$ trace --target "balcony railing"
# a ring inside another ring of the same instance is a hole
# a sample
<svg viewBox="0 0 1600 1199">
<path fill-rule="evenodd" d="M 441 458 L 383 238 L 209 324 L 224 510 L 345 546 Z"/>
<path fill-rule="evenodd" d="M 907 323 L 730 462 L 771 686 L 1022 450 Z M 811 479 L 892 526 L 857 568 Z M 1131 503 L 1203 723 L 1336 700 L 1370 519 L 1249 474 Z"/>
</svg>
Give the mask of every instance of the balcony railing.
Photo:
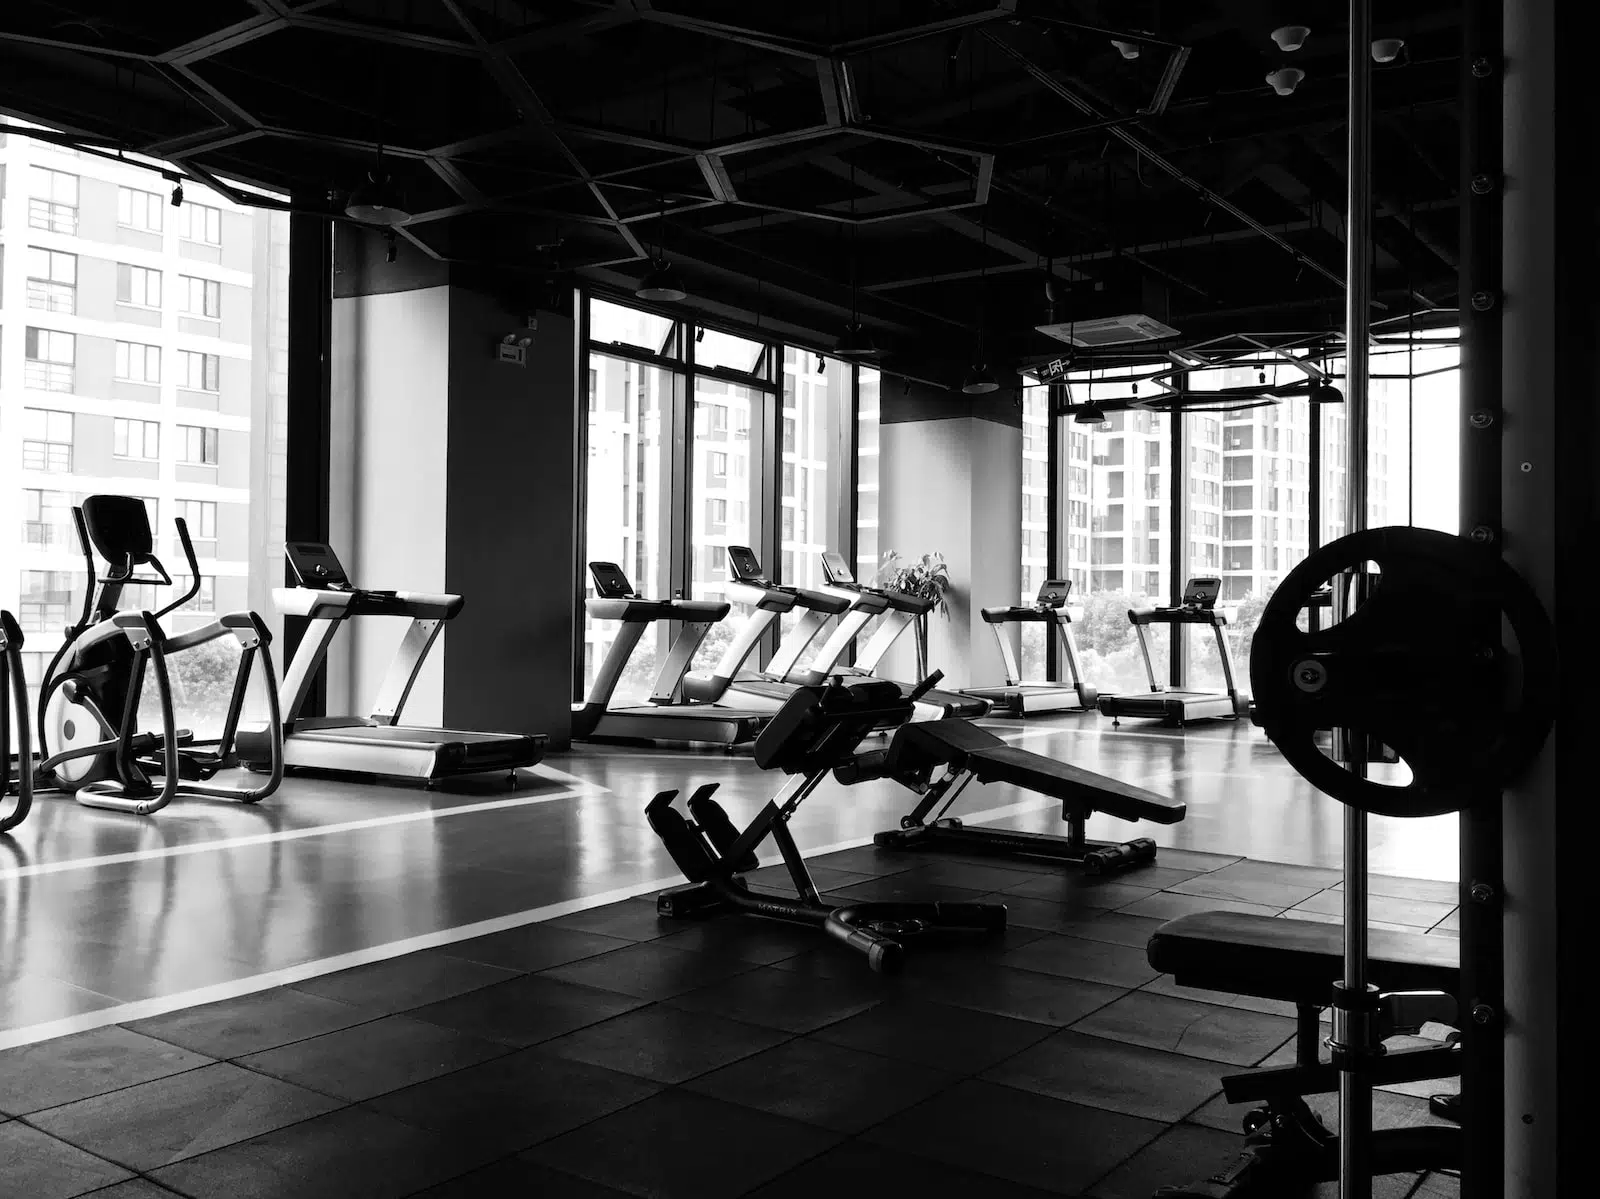
<svg viewBox="0 0 1600 1199">
<path fill-rule="evenodd" d="M 24 469 L 52 473 L 72 473 L 72 448 L 71 444 L 24 440 L 22 447 L 22 464 Z"/>
<path fill-rule="evenodd" d="M 29 199 L 29 224 L 32 228 L 70 235 L 76 235 L 78 227 L 78 207 L 35 197 Z"/>
<path fill-rule="evenodd" d="M 71 532 L 69 527 L 63 524 L 40 521 L 24 521 L 24 540 L 27 545 L 43 548 L 67 544 L 71 539 Z"/>
<path fill-rule="evenodd" d="M 74 286 L 40 279 L 30 278 L 27 282 L 27 304 L 29 308 L 57 313 L 74 314 L 75 309 L 76 290 Z"/>
<path fill-rule="evenodd" d="M 74 367 L 69 365 L 29 359 L 24 364 L 24 383 L 26 387 L 38 390 L 71 393 L 74 389 Z"/>
</svg>

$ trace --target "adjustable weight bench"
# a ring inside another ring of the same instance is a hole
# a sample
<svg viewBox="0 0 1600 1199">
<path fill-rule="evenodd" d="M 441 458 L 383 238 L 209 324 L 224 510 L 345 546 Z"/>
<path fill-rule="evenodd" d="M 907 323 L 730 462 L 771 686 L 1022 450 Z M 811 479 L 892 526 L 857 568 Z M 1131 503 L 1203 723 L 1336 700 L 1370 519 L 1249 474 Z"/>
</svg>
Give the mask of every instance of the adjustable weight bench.
<svg viewBox="0 0 1600 1199">
<path fill-rule="evenodd" d="M 1241 1161 L 1205 1182 L 1158 1191 L 1164 1199 L 1222 1199 L 1249 1194 L 1274 1194 L 1286 1176 L 1309 1182 L 1337 1178 L 1337 1141 L 1305 1103 L 1303 1096 L 1338 1091 L 1338 1068 L 1321 1061 L 1320 1011 L 1331 1003 L 1332 984 L 1342 972 L 1342 927 L 1335 924 L 1226 912 L 1204 912 L 1166 921 L 1147 942 L 1148 963 L 1182 986 L 1291 1002 L 1298 1012 L 1294 1064 L 1225 1076 L 1221 1081 L 1224 1095 L 1232 1103 L 1260 1101 L 1267 1105 L 1246 1118 L 1245 1129 L 1251 1140 Z M 1439 1015 L 1436 992 L 1460 996 L 1459 941 L 1449 938 L 1371 928 L 1368 957 L 1371 980 L 1384 992 L 1399 992 L 1381 1019 L 1380 1036 L 1415 1033 Z M 1434 1168 L 1460 1160 L 1461 1129 L 1432 1127 L 1381 1130 L 1375 1135 L 1375 1174 Z M 1377 1059 L 1370 1072 L 1374 1086 L 1459 1075 L 1461 1044 L 1452 1042 L 1427 1047 L 1394 1050 Z M 1405 993 L 1419 993 L 1409 1005 Z"/>
<path fill-rule="evenodd" d="M 1091 841 L 1085 836 L 1085 821 L 1096 811 L 1125 820 L 1172 824 L 1183 820 L 1187 805 L 1150 791 L 1047 757 L 1010 746 L 993 734 L 966 721 L 946 720 L 901 727 L 871 772 L 895 779 L 920 794 L 919 802 L 897 830 L 876 834 L 875 845 L 893 849 L 940 848 L 986 854 L 1038 856 L 1077 865 L 1093 875 L 1155 860 L 1156 842 L 1146 837 L 1118 843 Z M 973 780 L 1007 783 L 1059 800 L 1068 831 L 1065 836 L 965 825 L 958 819 L 943 815 Z M 852 781 L 840 772 L 841 781 Z"/>
</svg>

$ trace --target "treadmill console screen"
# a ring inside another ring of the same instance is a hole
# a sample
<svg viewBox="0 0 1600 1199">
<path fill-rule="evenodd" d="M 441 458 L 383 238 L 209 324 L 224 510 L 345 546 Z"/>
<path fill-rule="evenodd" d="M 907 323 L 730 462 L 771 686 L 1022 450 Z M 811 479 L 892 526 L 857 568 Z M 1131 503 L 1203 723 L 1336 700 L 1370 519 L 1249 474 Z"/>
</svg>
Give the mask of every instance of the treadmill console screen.
<svg viewBox="0 0 1600 1199">
<path fill-rule="evenodd" d="M 1216 577 L 1200 577 L 1190 579 L 1185 587 L 1182 599 L 1182 606 L 1189 608 L 1197 608 L 1208 611 L 1213 609 L 1221 589 L 1221 579 Z"/>
<path fill-rule="evenodd" d="M 596 561 L 588 564 L 598 597 L 609 599 L 629 598 L 635 594 L 627 577 L 619 565 L 611 562 Z"/>
<path fill-rule="evenodd" d="M 764 583 L 761 565 L 753 550 L 748 547 L 731 545 L 726 548 L 733 580 L 756 583 Z"/>
<path fill-rule="evenodd" d="M 285 544 L 286 557 L 301 587 L 329 590 L 350 589 L 350 582 L 345 571 L 331 547 L 322 543 L 296 541 Z"/>
<path fill-rule="evenodd" d="M 1047 580 L 1041 587 L 1035 600 L 1038 607 L 1058 609 L 1066 605 L 1072 584 L 1070 580 Z"/>
<path fill-rule="evenodd" d="M 836 551 L 827 551 L 822 554 L 822 562 L 825 579 L 830 583 L 837 584 L 841 583 L 850 584 L 855 582 L 852 572 L 843 556 Z"/>
</svg>

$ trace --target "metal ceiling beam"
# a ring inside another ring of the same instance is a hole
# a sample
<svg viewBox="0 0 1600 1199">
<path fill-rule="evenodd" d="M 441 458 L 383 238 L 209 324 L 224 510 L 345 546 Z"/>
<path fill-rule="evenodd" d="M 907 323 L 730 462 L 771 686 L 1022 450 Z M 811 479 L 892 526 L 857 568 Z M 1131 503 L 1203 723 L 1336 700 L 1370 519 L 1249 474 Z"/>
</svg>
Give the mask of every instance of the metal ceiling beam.
<svg viewBox="0 0 1600 1199">
<path fill-rule="evenodd" d="M 1009 20 L 1015 16 L 1018 0 L 1003 0 L 992 8 L 855 39 L 830 46 L 826 52 L 835 57 L 863 54 L 946 33 L 955 32 L 1001 20 Z"/>
</svg>

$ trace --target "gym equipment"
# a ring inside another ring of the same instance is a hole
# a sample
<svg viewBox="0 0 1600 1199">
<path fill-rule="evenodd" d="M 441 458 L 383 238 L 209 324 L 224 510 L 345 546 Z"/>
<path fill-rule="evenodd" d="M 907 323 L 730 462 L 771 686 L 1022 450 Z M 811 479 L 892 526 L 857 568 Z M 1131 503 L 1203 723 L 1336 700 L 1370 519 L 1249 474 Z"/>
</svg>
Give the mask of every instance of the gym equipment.
<svg viewBox="0 0 1600 1199">
<path fill-rule="evenodd" d="M 723 591 L 729 601 L 748 605 L 753 609 L 712 671 L 691 672 L 682 678 L 682 695 L 687 700 L 705 703 L 719 702 L 732 690 L 732 703 L 769 715 L 780 709 L 792 696 L 798 684 L 789 677 L 799 659 L 820 634 L 829 618 L 847 612 L 849 600 L 815 590 L 773 583 L 765 577 L 759 559 L 748 546 L 728 546 L 728 579 Z M 739 672 L 760 638 L 780 614 L 799 608 L 802 614 L 782 640 L 766 668 L 752 675 L 740 676 Z"/>
<path fill-rule="evenodd" d="M 283 615 L 306 618 L 310 623 L 285 675 L 285 761 L 289 767 L 329 773 L 355 773 L 423 780 L 430 784 L 441 778 L 506 770 L 515 781 L 515 769 L 540 762 L 548 739 L 542 735 L 436 729 L 399 724 L 400 716 L 427 655 L 446 622 L 460 613 L 464 601 L 458 595 L 356 589 L 331 547 L 321 542 L 287 542 L 286 557 L 298 585 L 273 590 L 274 603 Z M 412 620 L 388 668 L 369 717 L 346 715 L 314 717 L 301 714 L 333 639 L 345 622 L 356 616 L 401 616 Z M 258 739 L 246 738 L 241 743 L 252 764 L 260 759 Z"/>
<path fill-rule="evenodd" d="M 1297 771 L 1331 797 L 1362 811 L 1391 816 L 1425 816 L 1460 810 L 1521 772 L 1537 753 L 1554 718 L 1556 686 L 1553 630 L 1531 588 L 1492 551 L 1431 530 L 1395 526 L 1350 534 L 1315 552 L 1285 578 L 1262 611 L 1250 664 L 1252 690 L 1256 696 L 1254 719 Z M 1318 744 L 1323 729 L 1357 730 L 1390 749 L 1410 768 L 1410 780 L 1394 782 L 1358 776 L 1328 758 Z M 1323 580 L 1362 570 L 1368 562 L 1379 568 L 1361 605 L 1343 621 L 1307 633 L 1296 626 L 1299 613 Z M 1519 644 L 1520 671 L 1512 673 L 1509 651 L 1488 630 L 1499 630 L 1502 617 Z M 1493 696 L 1493 703 L 1463 702 L 1471 693 Z"/>
<path fill-rule="evenodd" d="M 158 622 L 199 594 L 200 571 L 185 520 L 174 521 L 189 572 L 188 590 L 158 611 L 118 610 L 124 589 L 131 585 L 172 586 L 172 579 L 153 551 L 153 538 L 143 500 L 133 497 L 94 494 L 72 511 L 85 562 L 87 581 L 82 612 L 42 676 L 38 706 L 38 785 L 70 792 L 80 804 L 143 815 L 159 811 L 178 795 L 255 803 L 270 796 L 281 782 L 285 761 L 278 692 L 270 651 L 271 634 L 253 611 L 225 614 L 198 628 L 169 636 Z M 242 651 L 221 734 L 213 749 L 196 745 L 191 731 L 177 729 L 167 657 L 231 635 Z M 209 782 L 220 771 L 242 765 L 242 741 L 253 734 L 262 748 L 261 768 L 269 777 L 257 786 L 228 786 Z M 266 726 L 255 733 L 238 728 L 252 670 L 259 661 L 268 711 Z M 161 732 L 140 731 L 139 712 L 147 666 L 155 681 Z M 97 570 L 95 551 L 110 565 L 103 577 Z M 135 575 L 140 567 L 149 567 L 155 577 Z"/>
<path fill-rule="evenodd" d="M 842 555 L 832 551 L 823 553 L 824 591 L 846 600 L 851 606 L 807 669 L 792 668 L 786 677 L 789 681 L 815 685 L 837 675 L 847 680 L 875 677 L 878 664 L 893 642 L 921 616 L 932 610 L 933 601 L 891 588 L 868 587 L 857 582 Z M 919 689 L 913 720 L 934 720 L 949 717 L 972 719 L 987 715 L 991 706 L 986 699 L 966 693 L 933 688 Z M 877 615 L 883 620 L 854 665 L 839 665 L 839 660 L 866 624 Z M 909 694 L 914 688 L 901 682 L 902 693 Z"/>
<path fill-rule="evenodd" d="M 1500 1014 L 1470 978 L 1473 921 L 1496 920 L 1496 887 L 1463 871 L 1463 941 L 1367 929 L 1365 815 L 1421 816 L 1497 803 L 1500 789 L 1533 761 L 1554 721 L 1555 644 L 1551 624 L 1531 590 L 1488 546 L 1434 531 L 1396 527 L 1355 532 L 1320 549 L 1291 571 L 1269 601 L 1256 632 L 1251 667 L 1257 722 L 1300 773 L 1347 807 L 1344 927 L 1210 912 L 1167 922 L 1151 936 L 1149 962 L 1184 985 L 1293 1001 L 1300 1015 L 1296 1066 L 1225 1079 L 1230 1099 L 1267 1101 L 1245 1124 L 1252 1141 L 1237 1165 L 1195 1186 L 1163 1190 L 1170 1199 L 1282 1194 L 1289 1182 L 1339 1178 L 1343 1194 L 1369 1194 L 1372 1173 L 1459 1167 L 1468 1179 L 1481 1138 L 1498 1138 L 1499 1129 L 1371 1129 L 1371 1093 L 1375 1085 L 1462 1075 L 1461 1114 L 1492 1110 L 1497 1099 L 1473 1092 L 1473 1079 L 1493 1079 Z M 1384 1039 L 1426 1024 L 1454 1025 L 1462 1031 L 1437 1047 L 1385 1052 Z M 1330 579 L 1340 621 L 1304 632 L 1296 625 L 1302 610 Z M 1339 1089 L 1341 1136 L 1326 1129 L 1299 1097 Z M 1374 744 L 1391 747 L 1411 776 L 1402 780 L 1366 777 Z M 1332 1007 L 1331 1065 L 1317 1064 L 1317 1020 L 1322 1007 Z M 1336 760 L 1318 748 L 1319 736 L 1331 729 Z M 1479 1194 L 1498 1194 L 1499 1178 L 1479 1178 Z"/>
<path fill-rule="evenodd" d="M 841 781 L 855 782 L 874 777 L 891 777 L 920 795 L 915 808 L 901 820 L 901 829 L 877 833 L 874 844 L 887 849 L 945 849 L 968 853 L 1044 857 L 1100 874 L 1154 861 L 1158 849 L 1151 838 L 1138 838 L 1120 843 L 1088 840 L 1084 829 L 1088 817 L 1098 810 L 1124 820 L 1174 824 L 1185 818 L 1186 804 L 1007 744 L 995 735 L 968 722 L 948 720 L 906 726 L 897 731 L 888 747 L 839 768 Z M 1006 783 L 1059 800 L 1068 831 L 1064 836 L 968 825 L 944 815 L 972 781 Z"/>
<path fill-rule="evenodd" d="M 1238 694 L 1226 616 L 1214 608 L 1221 588 L 1221 579 L 1213 577 L 1196 577 L 1187 582 L 1179 605 L 1129 610 L 1129 621 L 1134 626 L 1150 682 L 1150 694 L 1101 695 L 1096 703 L 1101 714 L 1113 716 L 1115 726 L 1123 716 L 1160 719 L 1170 726 L 1181 727 L 1194 720 L 1224 718 L 1231 719 L 1250 714 L 1250 698 Z M 1208 625 L 1214 632 L 1224 675 L 1224 693 L 1168 689 L 1156 676 L 1145 629 L 1154 625 Z"/>
<path fill-rule="evenodd" d="M 32 801 L 33 760 L 26 685 L 21 656 L 24 637 L 12 614 L 0 609 L 0 833 L 4 833 L 20 824 L 28 815 Z M 18 772 L 14 780 L 11 774 L 11 734 L 14 713 L 18 741 L 17 750 Z M 12 795 L 14 787 L 16 792 L 14 801 L 8 806 L 2 802 Z"/>
<path fill-rule="evenodd" d="M 1016 716 L 1045 712 L 1080 712 L 1096 710 L 1098 693 L 1084 681 L 1066 604 L 1072 587 L 1071 580 L 1048 580 L 1040 587 L 1033 605 L 986 607 L 981 610 L 982 619 L 993 629 L 1005 667 L 1005 685 L 998 687 L 974 687 L 963 689 L 965 694 L 989 700 L 997 711 Z M 1024 681 L 1006 631 L 1007 624 L 1042 623 L 1055 635 L 1071 682 Z"/>
<path fill-rule="evenodd" d="M 728 602 L 647 599 L 637 594 L 619 565 L 608 562 L 589 563 L 597 594 L 586 601 L 587 611 L 596 619 L 623 622 L 596 674 L 586 700 L 573 706 L 573 738 L 581 740 L 661 740 L 735 745 L 751 741 L 772 716 L 770 712 L 692 699 L 687 690 L 686 669 L 711 626 L 728 615 Z M 610 698 L 641 636 L 649 626 L 664 619 L 684 622 L 657 676 L 648 704 L 609 708 Z"/>
<path fill-rule="evenodd" d="M 713 797 L 718 784 L 703 785 L 687 800 L 689 819 L 672 807 L 678 791 L 662 791 L 646 806 L 648 820 L 690 882 L 658 895 L 658 912 L 668 917 L 695 917 L 740 912 L 816 927 L 866 955 L 873 970 L 892 973 L 901 967 L 905 941 L 985 936 L 1003 930 L 1006 920 L 1005 905 L 948 903 L 854 903 L 838 907 L 824 903 L 788 828 L 789 819 L 834 768 L 848 761 L 867 734 L 902 724 L 911 716 L 912 703 L 893 682 L 877 680 L 846 686 L 835 680 L 826 685 L 800 687 L 757 739 L 753 752 L 757 765 L 793 776 L 741 832 Z M 776 844 L 798 895 L 793 899 L 752 891 L 742 876 L 758 868 L 756 849 L 769 838 Z"/>
</svg>

